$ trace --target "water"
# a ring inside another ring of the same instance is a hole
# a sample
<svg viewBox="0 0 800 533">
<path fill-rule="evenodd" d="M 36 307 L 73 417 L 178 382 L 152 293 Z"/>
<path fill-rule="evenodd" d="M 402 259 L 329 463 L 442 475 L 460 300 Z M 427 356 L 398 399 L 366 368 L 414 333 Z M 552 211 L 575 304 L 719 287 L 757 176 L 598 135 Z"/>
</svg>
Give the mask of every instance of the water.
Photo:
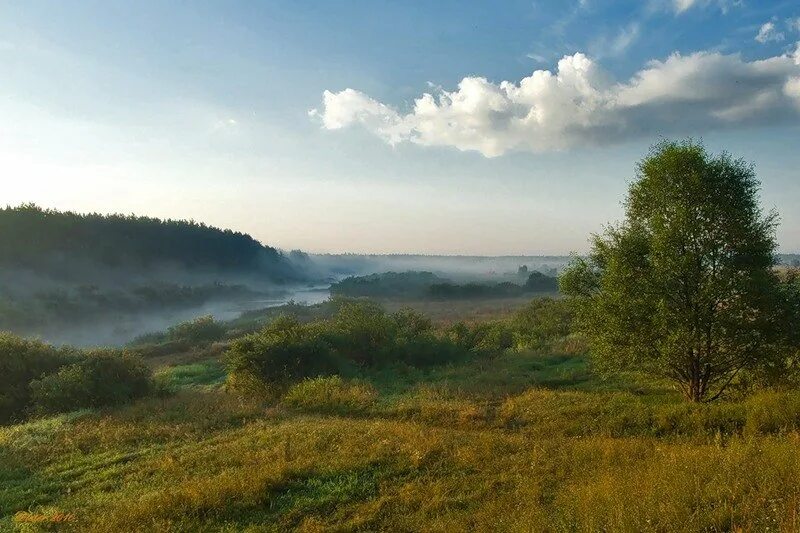
<svg viewBox="0 0 800 533">
<path fill-rule="evenodd" d="M 218 320 L 231 320 L 238 317 L 243 312 L 256 310 L 280 306 L 292 301 L 298 304 L 308 305 L 312 305 L 324 302 L 330 297 L 330 285 L 320 285 L 320 286 L 292 289 L 286 294 L 276 298 L 247 300 L 232 302 L 228 302 L 219 305 L 214 312 L 202 314 L 211 314 Z"/>
<path fill-rule="evenodd" d="M 80 347 L 115 346 L 123 345 L 143 334 L 162 331 L 173 325 L 205 315 L 211 315 L 217 320 L 225 321 L 235 319 L 243 312 L 279 306 L 292 301 L 300 304 L 311 305 L 328 300 L 330 293 L 328 284 L 310 287 L 299 287 L 287 290 L 285 294 L 272 298 L 209 302 L 201 306 L 181 309 L 153 310 L 133 315 L 112 313 L 104 320 L 83 324 L 64 326 L 52 325 L 36 331 L 24 332 L 24 336 L 38 338 L 56 345 L 67 344 Z"/>
</svg>

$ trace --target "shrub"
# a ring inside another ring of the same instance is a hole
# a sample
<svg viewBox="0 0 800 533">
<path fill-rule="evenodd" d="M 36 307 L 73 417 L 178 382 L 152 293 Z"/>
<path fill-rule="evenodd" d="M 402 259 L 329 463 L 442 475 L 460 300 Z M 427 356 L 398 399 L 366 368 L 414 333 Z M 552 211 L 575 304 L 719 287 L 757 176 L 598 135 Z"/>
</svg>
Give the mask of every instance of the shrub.
<svg viewBox="0 0 800 533">
<path fill-rule="evenodd" d="M 374 404 L 378 395 L 376 390 L 371 384 L 360 381 L 346 381 L 338 376 L 320 376 L 313 378 L 308 378 L 292 386 L 287 392 L 283 399 L 286 404 L 302 410 L 332 413 L 363 412 Z"/>
<path fill-rule="evenodd" d="M 574 317 L 574 312 L 570 302 L 562 299 L 544 298 L 538 298 L 533 300 L 516 314 L 513 320 L 513 325 L 515 332 L 515 344 L 518 349 L 539 349 L 546 348 L 554 341 L 564 338 L 570 334 Z"/>
<path fill-rule="evenodd" d="M 492 322 L 487 322 L 476 325 L 473 330 L 473 343 L 472 350 L 481 353 L 492 355 L 499 355 L 514 346 L 514 332 L 506 321 L 494 321 Z"/>
<path fill-rule="evenodd" d="M 376 303 L 369 301 L 341 299 L 337 303 L 337 311 L 330 323 L 330 327 L 326 336 L 336 350 L 348 359 L 360 365 L 372 366 L 390 359 L 392 342 L 396 334 L 396 325 L 390 316 L 386 314 L 382 307 Z"/>
<path fill-rule="evenodd" d="M 498 320 L 480 323 L 470 326 L 463 322 L 458 322 L 449 327 L 445 332 L 445 337 L 461 352 L 471 352 L 483 355 L 500 355 L 514 345 L 514 331 L 507 321 Z"/>
<path fill-rule="evenodd" d="M 189 342 L 195 344 L 210 343 L 219 340 L 224 336 L 226 329 L 220 322 L 216 322 L 211 315 L 206 315 L 176 325 L 167 329 L 168 340 Z"/>
<path fill-rule="evenodd" d="M 56 373 L 45 376 L 30 383 L 31 399 L 31 409 L 38 413 L 52 413 L 72 411 L 79 409 L 118 405 L 149 394 L 153 389 L 152 373 L 148 366 L 139 358 L 123 353 L 104 351 L 92 353 L 75 363 L 63 367 Z"/>
<path fill-rule="evenodd" d="M 410 337 L 428 334 L 432 334 L 434 330 L 432 322 L 429 318 L 409 308 L 404 308 L 391 315 L 391 319 L 395 322 L 397 336 Z"/>
<path fill-rule="evenodd" d="M 300 324 L 297 319 L 284 316 L 276 320 L 261 331 L 234 341 L 227 353 L 228 384 L 231 389 L 272 394 L 280 392 L 288 385 L 304 378 L 336 373 L 346 366 L 373 368 L 399 363 L 415 366 L 426 366 L 450 362 L 466 354 L 473 347 L 462 339 L 455 340 L 453 335 L 437 332 L 429 319 L 414 311 L 405 309 L 393 314 L 388 314 L 374 302 L 337 298 L 333 303 L 337 310 L 329 320 Z M 505 346 L 510 346 L 510 338 L 507 333 L 504 340 L 497 340 L 488 331 L 481 334 L 482 342 Z"/>
<path fill-rule="evenodd" d="M 391 315 L 391 319 L 393 323 L 393 334 L 391 350 L 393 361 L 400 361 L 413 366 L 427 366 L 445 363 L 454 359 L 464 352 L 459 346 L 452 342 L 449 338 L 437 336 L 431 321 L 426 317 L 410 309 L 403 309 Z"/>
<path fill-rule="evenodd" d="M 281 316 L 259 332 L 245 336 L 233 342 L 226 354 L 226 365 L 228 373 L 228 386 L 235 390 L 260 393 L 271 393 L 293 381 L 313 376 L 335 373 L 338 368 L 334 355 L 329 345 L 312 326 L 303 326 L 293 317 Z"/>
<path fill-rule="evenodd" d="M 769 433 L 776 433 L 782 431 L 796 431 L 800 426 L 800 394 L 793 392 L 762 391 L 747 399 L 746 403 L 749 407 L 745 427 L 745 431 L 752 434 Z"/>
<path fill-rule="evenodd" d="M 573 333 L 567 336 L 551 341 L 549 348 L 552 353 L 562 355 L 580 355 L 587 354 L 589 349 L 588 342 L 582 335 Z"/>
<path fill-rule="evenodd" d="M 474 338 L 473 331 L 464 321 L 460 321 L 453 324 L 445 330 L 445 335 L 448 340 L 464 351 L 472 350 L 474 345 Z"/>
<path fill-rule="evenodd" d="M 80 355 L 75 351 L 68 349 L 58 349 L 39 341 L 24 339 L 9 333 L 0 333 L 0 423 L 5 423 L 17 420 L 22 416 L 30 401 L 30 392 L 28 384 L 33 380 L 56 372 L 62 367 L 76 361 Z"/>
</svg>

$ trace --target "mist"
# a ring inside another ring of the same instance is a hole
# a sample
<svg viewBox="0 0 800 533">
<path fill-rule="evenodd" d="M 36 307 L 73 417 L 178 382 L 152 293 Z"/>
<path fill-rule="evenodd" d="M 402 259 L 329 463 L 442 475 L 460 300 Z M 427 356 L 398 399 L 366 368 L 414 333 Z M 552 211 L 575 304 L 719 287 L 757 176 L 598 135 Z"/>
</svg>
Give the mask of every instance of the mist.
<svg viewBox="0 0 800 533">
<path fill-rule="evenodd" d="M 559 272 L 570 260 L 570 256 L 446 256 L 424 255 L 404 255 L 315 254 L 311 256 L 313 262 L 330 275 L 338 277 L 386 272 L 427 271 L 449 278 L 483 280 L 514 273 L 522 266 L 545 273 Z"/>
</svg>

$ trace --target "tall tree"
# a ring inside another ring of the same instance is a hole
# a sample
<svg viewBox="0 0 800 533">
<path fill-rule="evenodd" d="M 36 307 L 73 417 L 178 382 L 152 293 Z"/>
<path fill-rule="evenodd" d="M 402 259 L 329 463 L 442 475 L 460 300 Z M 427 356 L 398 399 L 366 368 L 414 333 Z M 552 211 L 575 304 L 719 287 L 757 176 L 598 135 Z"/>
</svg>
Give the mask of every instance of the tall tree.
<svg viewBox="0 0 800 533">
<path fill-rule="evenodd" d="M 559 280 L 563 291 L 577 300 L 580 326 L 589 339 L 596 364 L 603 371 L 636 369 L 673 380 L 691 402 L 716 399 L 742 370 L 757 367 L 776 355 L 781 333 L 779 282 L 774 272 L 776 214 L 762 212 L 758 198 L 759 184 L 752 166 L 725 153 L 714 156 L 694 141 L 661 142 L 637 166 L 637 176 L 629 189 L 624 222 L 594 237 L 589 259 L 575 259 Z"/>
</svg>

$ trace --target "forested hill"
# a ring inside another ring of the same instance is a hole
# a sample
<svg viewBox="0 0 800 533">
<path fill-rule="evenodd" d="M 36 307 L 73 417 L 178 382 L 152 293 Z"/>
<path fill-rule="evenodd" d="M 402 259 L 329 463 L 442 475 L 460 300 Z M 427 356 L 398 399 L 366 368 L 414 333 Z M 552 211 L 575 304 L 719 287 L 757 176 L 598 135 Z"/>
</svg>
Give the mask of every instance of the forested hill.
<svg viewBox="0 0 800 533">
<path fill-rule="evenodd" d="M 192 221 L 161 219 L 128 215 L 81 214 L 44 209 L 27 203 L 18 207 L 7 207 L 0 210 L 0 268 L 21 268 L 28 271 L 55 274 L 54 270 L 78 264 L 92 264 L 112 270 L 141 270 L 162 265 L 168 265 L 187 270 L 226 273 L 260 274 L 274 281 L 289 280 L 299 277 L 296 270 L 285 256 L 275 249 L 264 245 L 247 234 L 216 228 Z"/>
</svg>

